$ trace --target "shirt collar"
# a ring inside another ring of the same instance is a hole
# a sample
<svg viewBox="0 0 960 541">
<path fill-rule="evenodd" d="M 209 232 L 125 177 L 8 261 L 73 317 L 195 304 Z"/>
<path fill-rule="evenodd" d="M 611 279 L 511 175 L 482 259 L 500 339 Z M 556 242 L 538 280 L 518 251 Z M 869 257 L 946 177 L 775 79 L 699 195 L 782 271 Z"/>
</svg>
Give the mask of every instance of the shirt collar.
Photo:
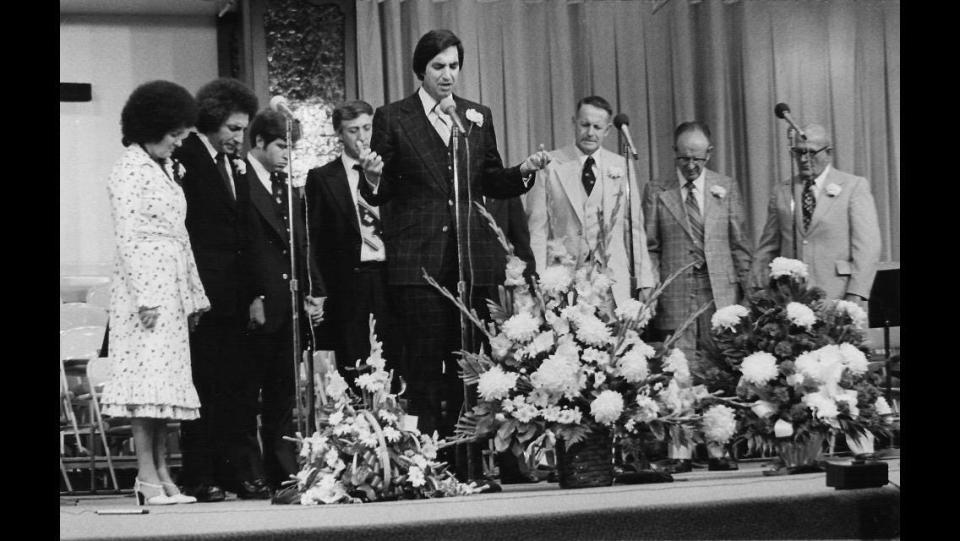
<svg viewBox="0 0 960 541">
<path fill-rule="evenodd" d="M 600 147 L 595 151 L 591 154 L 585 154 L 578 146 L 574 145 L 574 148 L 577 155 L 579 165 L 582 170 L 587 158 L 592 156 L 594 159 L 594 164 L 597 165 L 598 154 Z"/>
<path fill-rule="evenodd" d="M 701 170 L 700 174 L 693 182 L 695 187 L 698 192 L 703 193 L 705 181 L 705 175 L 706 169 L 704 166 Z M 685 188 L 688 182 L 686 178 L 683 175 L 680 169 L 676 169 L 677 178 L 680 184 L 681 188 Z"/>
<path fill-rule="evenodd" d="M 421 101 L 424 111 L 424 113 L 428 116 L 438 103 L 438 101 L 434 98 L 421 86 L 418 90 L 418 95 Z"/>
<path fill-rule="evenodd" d="M 261 182 L 267 181 L 267 182 L 271 181 L 271 174 L 259 160 L 249 151 L 246 158 L 253 168 Z"/>
<path fill-rule="evenodd" d="M 213 147 L 208 138 L 205 134 L 197 132 L 199 138 L 207 150 L 213 160 L 216 161 L 216 157 L 219 152 Z"/>
<path fill-rule="evenodd" d="M 359 161 L 349 156 L 346 152 L 341 152 L 341 161 L 345 169 L 348 173 L 353 170 L 354 165 L 359 164 Z"/>
<path fill-rule="evenodd" d="M 832 166 L 829 162 L 822 172 L 813 180 L 817 190 L 822 189 L 826 177 L 830 171 Z"/>
</svg>

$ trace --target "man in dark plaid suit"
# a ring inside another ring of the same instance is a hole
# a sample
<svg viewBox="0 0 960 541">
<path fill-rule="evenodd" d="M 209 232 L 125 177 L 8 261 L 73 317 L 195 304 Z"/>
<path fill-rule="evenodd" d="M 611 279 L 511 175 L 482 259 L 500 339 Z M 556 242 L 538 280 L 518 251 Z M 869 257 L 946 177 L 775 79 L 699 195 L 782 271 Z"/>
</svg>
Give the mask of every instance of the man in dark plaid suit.
<svg viewBox="0 0 960 541">
<path fill-rule="evenodd" d="M 367 182 L 361 182 L 361 193 L 368 202 L 381 207 L 390 294 L 400 322 L 406 355 L 409 412 L 419 417 L 419 429 L 430 434 L 437 429 L 442 437 L 452 434 L 464 398 L 453 351 L 460 349 L 460 319 L 454 306 L 424 281 L 423 270 L 452 292 L 456 290 L 458 279 L 458 247 L 454 204 L 458 204 L 464 225 L 462 253 L 463 271 L 468 290 L 475 296 L 494 284 L 498 268 L 505 264 L 505 257 L 492 232 L 473 204 L 484 197 L 512 198 L 528 191 L 536 171 L 550 160 L 544 151 L 532 154 L 519 166 L 504 168 L 497 147 L 490 109 L 484 106 L 452 95 L 464 55 L 461 40 L 449 30 L 432 30 L 420 39 L 413 54 L 413 70 L 423 84 L 414 95 L 376 109 L 373 121 L 372 150 L 360 156 Z M 455 201 L 451 133 L 457 121 L 464 123 L 459 143 L 460 201 Z M 479 297 L 472 304 L 482 313 L 486 303 Z M 458 475 L 464 477 L 467 466 L 458 460 Z M 448 115 L 451 99 L 459 120 Z"/>
</svg>

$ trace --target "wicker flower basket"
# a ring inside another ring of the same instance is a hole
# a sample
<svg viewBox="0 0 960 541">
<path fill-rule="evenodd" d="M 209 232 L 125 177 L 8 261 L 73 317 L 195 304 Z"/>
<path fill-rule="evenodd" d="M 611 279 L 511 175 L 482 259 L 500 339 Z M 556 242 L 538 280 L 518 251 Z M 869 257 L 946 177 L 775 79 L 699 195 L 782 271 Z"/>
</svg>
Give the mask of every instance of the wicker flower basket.
<svg viewBox="0 0 960 541">
<path fill-rule="evenodd" d="M 611 486 L 614 480 L 612 440 L 609 433 L 604 430 L 595 429 L 586 438 L 567 449 L 564 441 L 558 439 L 556 449 L 559 484 L 561 488 L 580 488 L 606 486 Z"/>
<path fill-rule="evenodd" d="M 799 468 L 816 468 L 822 456 L 824 439 L 821 434 L 815 433 L 805 442 L 801 443 L 793 441 L 778 442 L 778 453 L 785 466 L 792 469 Z"/>
</svg>

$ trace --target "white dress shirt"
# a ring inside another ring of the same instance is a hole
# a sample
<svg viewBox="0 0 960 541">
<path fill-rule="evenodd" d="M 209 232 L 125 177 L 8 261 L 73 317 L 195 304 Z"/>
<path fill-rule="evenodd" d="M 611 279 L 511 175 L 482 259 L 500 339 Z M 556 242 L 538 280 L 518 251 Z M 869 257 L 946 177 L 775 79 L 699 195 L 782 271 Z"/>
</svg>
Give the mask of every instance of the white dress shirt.
<svg viewBox="0 0 960 541">
<path fill-rule="evenodd" d="M 348 184 L 353 203 L 354 214 L 359 227 L 363 230 L 364 226 L 360 221 L 358 206 L 360 197 L 358 188 L 359 186 L 359 173 L 353 166 L 359 164 L 359 161 L 349 156 L 345 153 L 341 153 L 341 161 L 346 172 Z M 361 242 L 361 251 L 360 258 L 362 262 L 375 261 L 386 261 L 385 249 L 376 250 L 371 247 L 365 242 Z M 379 207 L 370 205 L 366 205 L 371 212 L 379 218 Z"/>
<path fill-rule="evenodd" d="M 426 116 L 442 139 L 449 145 L 449 140 L 453 122 L 450 116 L 440 111 L 437 105 L 440 103 L 435 99 L 421 86 L 418 91 L 418 95 L 421 101 Z"/>
<path fill-rule="evenodd" d="M 705 168 L 702 168 L 699 176 L 693 181 L 694 185 L 694 189 L 693 194 L 696 200 L 702 217 L 704 212 L 704 198 L 705 176 Z M 686 187 L 688 182 L 687 180 L 679 169 L 677 169 L 677 176 L 680 184 L 682 200 L 685 202 L 689 192 Z"/>
</svg>

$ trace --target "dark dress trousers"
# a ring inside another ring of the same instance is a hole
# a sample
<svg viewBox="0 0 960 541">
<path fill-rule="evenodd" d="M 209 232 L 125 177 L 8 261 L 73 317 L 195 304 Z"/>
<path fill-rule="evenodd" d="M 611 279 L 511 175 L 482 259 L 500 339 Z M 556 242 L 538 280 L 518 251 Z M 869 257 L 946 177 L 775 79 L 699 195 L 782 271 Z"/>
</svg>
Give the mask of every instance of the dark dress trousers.
<svg viewBox="0 0 960 541">
<path fill-rule="evenodd" d="M 249 300 L 244 293 L 245 274 L 244 251 L 246 240 L 244 210 L 249 203 L 249 187 L 244 176 L 233 170 L 236 198 L 230 193 L 217 168 L 216 163 L 196 133 L 189 135 L 174 153 L 174 158 L 182 162 L 186 170 L 182 185 L 187 204 L 186 223 L 200 276 L 211 305 L 211 310 L 200 318 L 198 326 L 190 336 L 191 360 L 194 381 L 201 403 L 200 419 L 181 423 L 183 465 L 179 480 L 181 485 L 220 484 L 231 481 L 225 458 L 224 436 L 232 417 L 232 410 L 237 398 L 223 376 L 233 369 L 241 353 L 241 334 L 247 320 Z"/>
</svg>

